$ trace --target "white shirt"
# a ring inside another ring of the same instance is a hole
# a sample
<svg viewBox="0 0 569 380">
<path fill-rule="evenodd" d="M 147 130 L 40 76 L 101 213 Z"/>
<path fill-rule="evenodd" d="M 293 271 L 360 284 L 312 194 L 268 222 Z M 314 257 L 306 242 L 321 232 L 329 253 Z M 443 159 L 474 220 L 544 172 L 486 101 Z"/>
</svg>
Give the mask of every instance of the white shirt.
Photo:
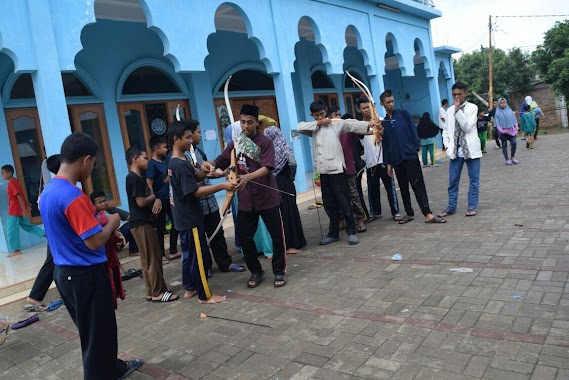
<svg viewBox="0 0 569 380">
<path fill-rule="evenodd" d="M 446 125 L 446 111 L 444 107 L 441 106 L 439 110 L 439 128 L 441 129 L 445 129 Z M 444 118 L 445 120 L 443 120 Z"/>
<path fill-rule="evenodd" d="M 364 149 L 364 153 L 363 157 L 362 157 L 366 164 L 366 168 L 371 168 L 379 164 L 383 164 L 383 156 L 382 141 L 378 144 L 374 144 L 374 135 L 366 135 L 360 142 Z"/>
</svg>

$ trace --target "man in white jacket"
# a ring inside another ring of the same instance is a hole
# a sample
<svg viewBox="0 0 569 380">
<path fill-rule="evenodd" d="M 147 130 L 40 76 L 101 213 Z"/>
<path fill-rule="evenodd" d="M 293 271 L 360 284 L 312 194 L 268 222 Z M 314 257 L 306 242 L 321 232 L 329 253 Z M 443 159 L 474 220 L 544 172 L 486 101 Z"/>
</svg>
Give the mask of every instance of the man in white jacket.
<svg viewBox="0 0 569 380">
<path fill-rule="evenodd" d="M 450 159 L 449 171 L 448 206 L 440 215 L 444 217 L 455 214 L 457 209 L 457 202 L 460 179 L 463 166 L 466 162 L 469 178 L 468 207 L 466 216 L 476 216 L 479 198 L 480 158 L 482 157 L 481 144 L 477 132 L 477 119 L 478 107 L 474 104 L 466 101 L 467 89 L 465 83 L 457 82 L 452 87 L 453 105 L 448 108 L 446 114 L 446 125 L 442 135 L 447 155 Z"/>
</svg>

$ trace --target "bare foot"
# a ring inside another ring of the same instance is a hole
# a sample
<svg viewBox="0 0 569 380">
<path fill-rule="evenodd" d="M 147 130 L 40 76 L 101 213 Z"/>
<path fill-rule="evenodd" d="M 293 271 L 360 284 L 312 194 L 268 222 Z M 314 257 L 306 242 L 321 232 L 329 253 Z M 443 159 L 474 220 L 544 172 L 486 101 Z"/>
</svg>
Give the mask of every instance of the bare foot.
<svg viewBox="0 0 569 380">
<path fill-rule="evenodd" d="M 186 290 L 184 296 L 185 299 L 188 299 L 194 297 L 197 293 L 197 291 L 193 290 Z"/>
<path fill-rule="evenodd" d="M 7 257 L 13 257 L 18 256 L 22 254 L 21 250 L 17 250 L 7 255 Z"/>
<path fill-rule="evenodd" d="M 201 304 L 213 304 L 222 302 L 226 300 L 226 296 L 222 296 L 212 295 L 209 299 L 205 300 L 199 300 L 197 301 Z"/>
<path fill-rule="evenodd" d="M 298 249 L 290 248 L 291 249 L 287 249 L 286 252 L 288 254 L 298 254 L 302 252 L 302 251 Z"/>
<path fill-rule="evenodd" d="M 174 260 L 181 257 L 183 253 L 179 252 L 178 253 L 172 254 L 169 255 L 169 259 L 172 260 Z"/>
</svg>

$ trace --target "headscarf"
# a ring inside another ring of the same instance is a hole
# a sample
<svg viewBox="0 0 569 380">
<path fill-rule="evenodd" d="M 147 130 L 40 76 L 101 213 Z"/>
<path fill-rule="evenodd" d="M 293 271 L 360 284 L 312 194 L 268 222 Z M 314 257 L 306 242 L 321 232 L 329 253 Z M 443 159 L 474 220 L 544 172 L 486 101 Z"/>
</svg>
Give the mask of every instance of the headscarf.
<svg viewBox="0 0 569 380">
<path fill-rule="evenodd" d="M 506 130 L 514 128 L 518 124 L 514 113 L 508 104 L 505 98 L 501 98 L 498 100 L 498 104 L 494 118 L 494 126 L 502 128 L 500 129 Z M 503 110 L 500 106 L 500 103 L 503 99 L 506 103 L 506 106 Z"/>
<path fill-rule="evenodd" d="M 525 99 L 525 103 L 529 105 L 531 105 L 531 104 L 533 101 L 532 97 L 530 96 L 526 96 Z"/>
<path fill-rule="evenodd" d="M 276 160 L 275 168 L 273 171 L 273 175 L 276 176 L 279 174 L 287 163 L 289 158 L 292 153 L 292 149 L 290 148 L 286 142 L 285 137 L 281 130 L 275 126 L 269 126 L 264 131 L 265 136 L 266 136 L 272 140 L 275 150 L 275 162 Z"/>
<path fill-rule="evenodd" d="M 418 138 L 425 139 L 435 137 L 439 132 L 439 127 L 432 121 L 428 112 L 425 112 L 419 121 L 417 126 Z"/>
</svg>

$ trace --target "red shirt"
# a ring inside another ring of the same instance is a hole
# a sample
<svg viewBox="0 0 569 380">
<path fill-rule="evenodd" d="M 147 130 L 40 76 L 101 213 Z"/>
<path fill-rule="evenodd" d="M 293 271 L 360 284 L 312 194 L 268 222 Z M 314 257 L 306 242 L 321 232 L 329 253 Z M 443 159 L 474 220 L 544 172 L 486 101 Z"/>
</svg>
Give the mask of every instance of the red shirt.
<svg viewBox="0 0 569 380">
<path fill-rule="evenodd" d="M 9 202 L 8 215 L 13 216 L 23 216 L 23 211 L 17 196 L 21 195 L 25 205 L 27 201 L 23 192 L 20 184 L 18 180 L 13 177 L 8 183 L 7 190 L 8 200 Z"/>
</svg>

